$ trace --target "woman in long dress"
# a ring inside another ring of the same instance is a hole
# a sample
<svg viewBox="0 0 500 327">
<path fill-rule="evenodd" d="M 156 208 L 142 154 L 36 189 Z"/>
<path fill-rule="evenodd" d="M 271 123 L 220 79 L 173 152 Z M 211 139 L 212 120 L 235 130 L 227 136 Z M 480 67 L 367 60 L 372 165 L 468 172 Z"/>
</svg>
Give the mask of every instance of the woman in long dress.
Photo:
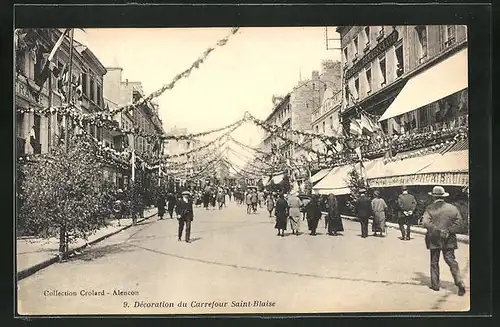
<svg viewBox="0 0 500 327">
<path fill-rule="evenodd" d="M 372 226 L 372 231 L 374 234 L 374 236 L 377 236 L 377 232 L 380 233 L 381 238 L 385 230 L 385 225 L 387 205 L 380 195 L 380 193 L 377 189 L 374 193 L 375 197 L 371 203 L 372 209 L 374 216 Z"/>
<path fill-rule="evenodd" d="M 302 215 L 300 210 L 302 203 L 298 196 L 294 193 L 290 194 L 287 200 L 289 208 L 289 216 L 292 232 L 292 234 L 297 235 L 299 235 L 300 224 L 300 220 Z"/>
<path fill-rule="evenodd" d="M 274 208 L 275 204 L 274 205 L 274 200 L 271 194 L 270 193 L 267 197 L 266 202 L 267 211 L 269 212 L 269 217 L 272 217 L 272 212 Z"/>
<path fill-rule="evenodd" d="M 328 221 L 328 235 L 337 235 L 338 232 L 344 231 L 342 220 L 340 214 L 338 203 L 334 194 L 330 193 L 328 197 L 328 203 L 327 207 L 328 213 L 327 217 Z"/>
<path fill-rule="evenodd" d="M 316 232 L 317 226 L 322 214 L 319 205 L 318 200 L 316 195 L 312 195 L 310 201 L 306 204 L 305 209 L 310 235 L 317 235 Z"/>
<path fill-rule="evenodd" d="M 288 213 L 288 209 L 289 209 L 287 201 L 284 199 L 284 195 L 280 193 L 280 195 L 277 201 L 276 200 L 275 211 L 276 221 L 275 228 L 278 229 L 278 234 L 276 235 L 284 237 L 284 231 L 286 230 Z"/>
</svg>

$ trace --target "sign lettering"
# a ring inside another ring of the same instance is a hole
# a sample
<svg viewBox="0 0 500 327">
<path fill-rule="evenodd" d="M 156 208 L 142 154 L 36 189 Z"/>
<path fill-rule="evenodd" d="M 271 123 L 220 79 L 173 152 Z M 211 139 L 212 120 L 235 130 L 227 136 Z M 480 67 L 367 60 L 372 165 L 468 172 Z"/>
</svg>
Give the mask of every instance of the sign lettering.
<svg viewBox="0 0 500 327">
<path fill-rule="evenodd" d="M 359 71 L 370 62 L 374 60 L 378 56 L 385 51 L 398 40 L 398 32 L 394 28 L 393 32 L 377 44 L 375 48 L 371 50 L 358 61 L 350 68 L 346 70 L 345 76 L 346 80 L 351 78 L 355 73 Z"/>
</svg>

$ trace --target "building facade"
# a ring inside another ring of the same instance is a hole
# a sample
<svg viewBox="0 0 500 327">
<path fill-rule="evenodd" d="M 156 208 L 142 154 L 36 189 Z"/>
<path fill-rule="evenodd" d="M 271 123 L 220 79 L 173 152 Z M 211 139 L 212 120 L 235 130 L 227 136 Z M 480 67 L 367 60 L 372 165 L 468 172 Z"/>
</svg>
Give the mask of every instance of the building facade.
<svg viewBox="0 0 500 327">
<path fill-rule="evenodd" d="M 439 63 L 457 56 L 466 56 L 467 42 L 466 25 L 406 25 L 404 26 L 344 26 L 337 29 L 341 36 L 342 60 L 344 87 L 344 93 L 342 117 L 345 123 L 344 127 L 347 131 L 350 119 L 358 114 L 356 107 L 360 107 L 365 111 L 374 115 L 381 116 L 394 101 L 403 88 L 411 78 L 422 73 L 427 70 L 439 68 Z M 436 117 L 440 105 L 449 106 L 443 104 L 444 98 L 450 96 L 463 102 L 467 97 L 467 88 L 463 88 L 454 92 L 420 107 L 393 117 L 381 120 L 381 126 L 386 134 L 406 132 L 410 129 L 424 129 L 440 123 L 440 117 Z M 425 98 L 425 93 L 429 93 L 433 84 L 429 84 L 426 89 L 415 90 L 414 97 L 420 97 Z M 449 68 L 447 74 L 451 76 L 454 70 L 463 71 L 463 66 L 455 68 Z"/>
</svg>

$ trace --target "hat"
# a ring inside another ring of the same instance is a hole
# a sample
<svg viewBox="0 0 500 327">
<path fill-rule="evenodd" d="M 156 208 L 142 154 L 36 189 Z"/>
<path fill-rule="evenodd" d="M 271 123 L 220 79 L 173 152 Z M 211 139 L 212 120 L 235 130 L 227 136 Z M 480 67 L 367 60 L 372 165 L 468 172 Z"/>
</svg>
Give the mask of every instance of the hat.
<svg viewBox="0 0 500 327">
<path fill-rule="evenodd" d="M 376 190 L 375 189 L 374 194 L 376 197 L 380 196 L 380 191 Z"/>
<path fill-rule="evenodd" d="M 117 189 L 119 190 L 116 192 L 121 193 L 124 191 L 122 189 Z"/>
<path fill-rule="evenodd" d="M 434 186 L 432 192 L 429 192 L 428 194 L 434 197 L 445 197 L 449 196 L 449 193 L 445 192 L 445 189 L 441 186 Z"/>
<path fill-rule="evenodd" d="M 403 191 L 408 190 L 408 187 L 405 185 L 403 185 L 402 188 Z"/>
<path fill-rule="evenodd" d="M 359 193 L 365 193 L 366 191 L 366 189 L 364 188 L 360 188 L 359 191 Z"/>
<path fill-rule="evenodd" d="M 188 191 L 184 191 L 183 190 L 182 195 L 190 195 L 192 194 Z"/>
</svg>

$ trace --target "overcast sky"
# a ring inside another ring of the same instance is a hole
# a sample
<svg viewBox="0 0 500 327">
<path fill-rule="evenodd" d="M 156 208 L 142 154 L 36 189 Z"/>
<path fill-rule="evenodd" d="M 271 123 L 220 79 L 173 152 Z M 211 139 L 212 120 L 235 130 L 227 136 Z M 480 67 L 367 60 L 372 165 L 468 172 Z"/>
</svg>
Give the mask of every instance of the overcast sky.
<svg viewBox="0 0 500 327">
<path fill-rule="evenodd" d="M 200 132 L 229 124 L 242 117 L 246 110 L 259 118 L 265 119 L 272 109 L 272 94 L 283 95 L 290 91 L 299 80 L 300 74 L 303 80 L 310 77 L 313 70 L 320 70 L 322 59 L 340 60 L 340 50 L 326 50 L 324 27 L 296 27 L 272 28 L 242 28 L 230 38 L 225 46 L 216 48 L 205 62 L 187 78 L 179 81 L 172 90 L 168 90 L 157 99 L 160 106 L 160 116 L 167 131 L 174 126 L 187 128 L 189 132 Z M 142 29 L 87 29 L 85 33 L 75 28 L 75 39 L 87 45 L 105 66 L 119 66 L 123 68 L 123 78 L 141 82 L 147 95 L 172 80 L 175 75 L 186 69 L 207 49 L 229 33 L 229 28 Z M 258 144 L 263 134 L 259 128 L 246 124 L 234 133 L 234 139 L 254 146 Z M 329 38 L 339 38 L 333 27 L 328 27 Z"/>
</svg>

